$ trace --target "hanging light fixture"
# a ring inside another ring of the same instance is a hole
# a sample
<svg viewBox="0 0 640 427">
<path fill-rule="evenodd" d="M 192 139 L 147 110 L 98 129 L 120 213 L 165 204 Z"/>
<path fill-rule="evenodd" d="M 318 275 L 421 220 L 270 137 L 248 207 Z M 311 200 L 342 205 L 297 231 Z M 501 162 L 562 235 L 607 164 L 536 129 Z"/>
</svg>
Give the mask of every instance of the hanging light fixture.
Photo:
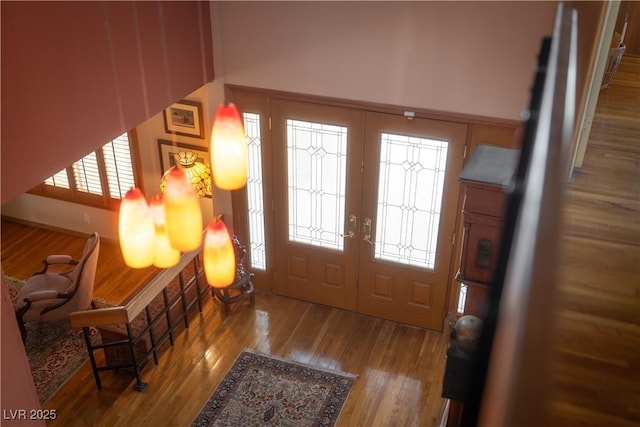
<svg viewBox="0 0 640 427">
<path fill-rule="evenodd" d="M 141 191 L 136 188 L 128 191 L 121 203 L 119 211 L 119 238 L 121 251 L 126 264 L 133 268 L 144 268 L 153 265 L 154 256 L 155 230 L 151 211 L 148 204 Z"/>
<path fill-rule="evenodd" d="M 168 268 L 178 264 L 180 257 L 180 251 L 171 246 L 166 228 L 165 219 L 165 208 L 163 203 L 163 199 L 161 195 L 156 195 L 149 205 L 152 215 L 155 227 L 155 242 L 153 266 L 160 268 Z"/>
<path fill-rule="evenodd" d="M 226 190 L 235 190 L 246 186 L 247 176 L 248 148 L 243 123 L 236 107 L 232 102 L 218 106 L 212 129 L 210 155 L 214 181 L 218 188 Z"/>
<path fill-rule="evenodd" d="M 202 236 L 202 215 L 199 202 L 195 192 L 182 167 L 174 167 L 170 169 L 167 177 L 164 198 L 166 226 L 170 242 L 172 247 L 182 252 L 194 250 L 200 247 Z"/>
<path fill-rule="evenodd" d="M 193 187 L 197 197 L 211 196 L 212 192 L 211 181 L 211 172 L 210 167 L 198 160 L 197 154 L 192 151 L 179 151 L 174 157 L 176 163 L 182 166 L 187 177 L 187 178 Z M 169 168 L 163 175 L 160 182 L 160 189 L 163 194 L 166 187 L 166 180 L 170 170 Z"/>
<path fill-rule="evenodd" d="M 218 217 L 210 222 L 206 231 L 204 241 L 204 266 L 206 279 L 209 285 L 215 288 L 223 288 L 233 283 L 235 279 L 236 269 L 235 255 L 233 245 L 227 228 L 223 221 Z"/>
<path fill-rule="evenodd" d="M 178 263 L 180 253 L 198 249 L 202 243 L 202 214 L 198 198 L 211 194 L 211 171 L 216 185 L 220 189 L 233 190 L 245 187 L 247 179 L 248 146 L 243 124 L 239 112 L 233 103 L 218 106 L 211 133 L 211 169 L 197 159 L 197 155 L 190 151 L 180 151 L 176 157 L 176 165 L 165 172 L 159 184 L 164 198 L 153 200 L 150 207 L 140 189 L 131 189 L 120 206 L 119 227 L 120 246 L 127 266 L 134 268 L 143 268 L 153 265 L 160 268 L 167 268 Z M 228 229 L 218 216 L 209 225 L 205 234 L 204 251 L 205 272 L 208 283 L 214 287 L 222 288 L 232 284 L 235 278 L 235 253 Z"/>
</svg>

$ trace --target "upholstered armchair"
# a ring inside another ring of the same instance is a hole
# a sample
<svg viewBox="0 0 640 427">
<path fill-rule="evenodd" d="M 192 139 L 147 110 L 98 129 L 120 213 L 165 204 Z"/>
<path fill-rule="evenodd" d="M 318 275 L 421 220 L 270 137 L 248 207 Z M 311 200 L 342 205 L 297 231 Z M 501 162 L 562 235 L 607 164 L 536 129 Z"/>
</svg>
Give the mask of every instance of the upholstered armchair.
<svg viewBox="0 0 640 427">
<path fill-rule="evenodd" d="M 99 252 L 100 240 L 98 233 L 94 233 L 87 241 L 80 259 L 76 260 L 69 255 L 50 255 L 43 261 L 44 267 L 42 271 L 36 273 L 28 279 L 17 295 L 15 311 L 21 333 L 24 341 L 26 337 L 25 322 L 62 320 L 67 318 L 71 312 L 85 310 L 92 306 L 93 290 Z M 49 267 L 53 265 L 66 265 L 73 266 L 72 270 L 61 273 L 49 271 Z"/>
</svg>

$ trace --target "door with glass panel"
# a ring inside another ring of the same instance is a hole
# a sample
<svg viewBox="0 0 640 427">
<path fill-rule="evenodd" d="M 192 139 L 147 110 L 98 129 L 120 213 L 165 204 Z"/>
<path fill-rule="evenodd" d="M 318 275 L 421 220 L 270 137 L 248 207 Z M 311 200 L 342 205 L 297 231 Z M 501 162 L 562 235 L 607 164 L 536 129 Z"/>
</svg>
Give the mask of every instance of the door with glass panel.
<svg viewBox="0 0 640 427">
<path fill-rule="evenodd" d="M 366 122 L 362 201 L 362 208 L 359 216 L 360 230 L 360 251 L 358 297 L 357 307 L 359 312 L 432 329 L 441 329 L 443 321 L 459 190 L 458 179 L 462 167 L 467 128 L 465 124 L 405 117 L 387 114 L 367 113 Z"/>
<path fill-rule="evenodd" d="M 274 99 L 271 103 L 273 145 L 275 249 L 276 268 L 275 273 L 275 291 L 288 296 L 355 311 L 359 243 L 357 239 L 357 218 L 360 208 L 361 172 L 364 113 L 356 110 Z"/>
<path fill-rule="evenodd" d="M 280 100 L 271 102 L 274 177 L 275 269 L 275 291 L 281 294 L 432 329 L 442 329 L 459 189 L 457 178 L 461 170 L 467 125 L 368 112 L 360 110 Z"/>
</svg>

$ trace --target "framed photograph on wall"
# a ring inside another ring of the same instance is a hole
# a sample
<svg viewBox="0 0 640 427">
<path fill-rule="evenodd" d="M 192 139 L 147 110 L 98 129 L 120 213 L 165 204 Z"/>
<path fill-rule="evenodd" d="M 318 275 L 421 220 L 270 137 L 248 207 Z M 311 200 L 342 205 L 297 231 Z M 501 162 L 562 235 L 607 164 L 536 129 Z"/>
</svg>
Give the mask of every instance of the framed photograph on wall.
<svg viewBox="0 0 640 427">
<path fill-rule="evenodd" d="M 165 127 L 165 132 L 185 136 L 204 139 L 204 128 L 202 104 L 199 102 L 185 100 L 181 100 L 173 104 L 168 108 L 163 111 L 163 115 Z"/>
<path fill-rule="evenodd" d="M 159 139 L 158 144 L 161 168 L 161 176 L 170 168 L 176 165 L 179 159 L 187 157 L 192 158 L 195 154 L 195 161 L 205 164 L 206 166 L 210 166 L 210 160 L 207 147 L 204 147 L 182 143 Z M 209 170 L 209 182 L 206 189 L 202 195 L 205 197 L 212 197 L 210 172 Z"/>
</svg>

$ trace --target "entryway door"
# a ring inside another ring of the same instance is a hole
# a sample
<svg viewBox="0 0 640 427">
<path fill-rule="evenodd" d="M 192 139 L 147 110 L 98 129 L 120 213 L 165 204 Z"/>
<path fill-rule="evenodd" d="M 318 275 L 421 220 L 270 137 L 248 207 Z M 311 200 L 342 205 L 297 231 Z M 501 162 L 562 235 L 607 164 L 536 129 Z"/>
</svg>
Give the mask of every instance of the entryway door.
<svg viewBox="0 0 640 427">
<path fill-rule="evenodd" d="M 459 191 L 457 179 L 461 171 L 467 128 L 465 124 L 423 119 L 287 100 L 272 100 L 271 107 L 274 179 L 275 245 L 275 291 L 284 295 L 436 330 L 442 329 Z"/>
</svg>

